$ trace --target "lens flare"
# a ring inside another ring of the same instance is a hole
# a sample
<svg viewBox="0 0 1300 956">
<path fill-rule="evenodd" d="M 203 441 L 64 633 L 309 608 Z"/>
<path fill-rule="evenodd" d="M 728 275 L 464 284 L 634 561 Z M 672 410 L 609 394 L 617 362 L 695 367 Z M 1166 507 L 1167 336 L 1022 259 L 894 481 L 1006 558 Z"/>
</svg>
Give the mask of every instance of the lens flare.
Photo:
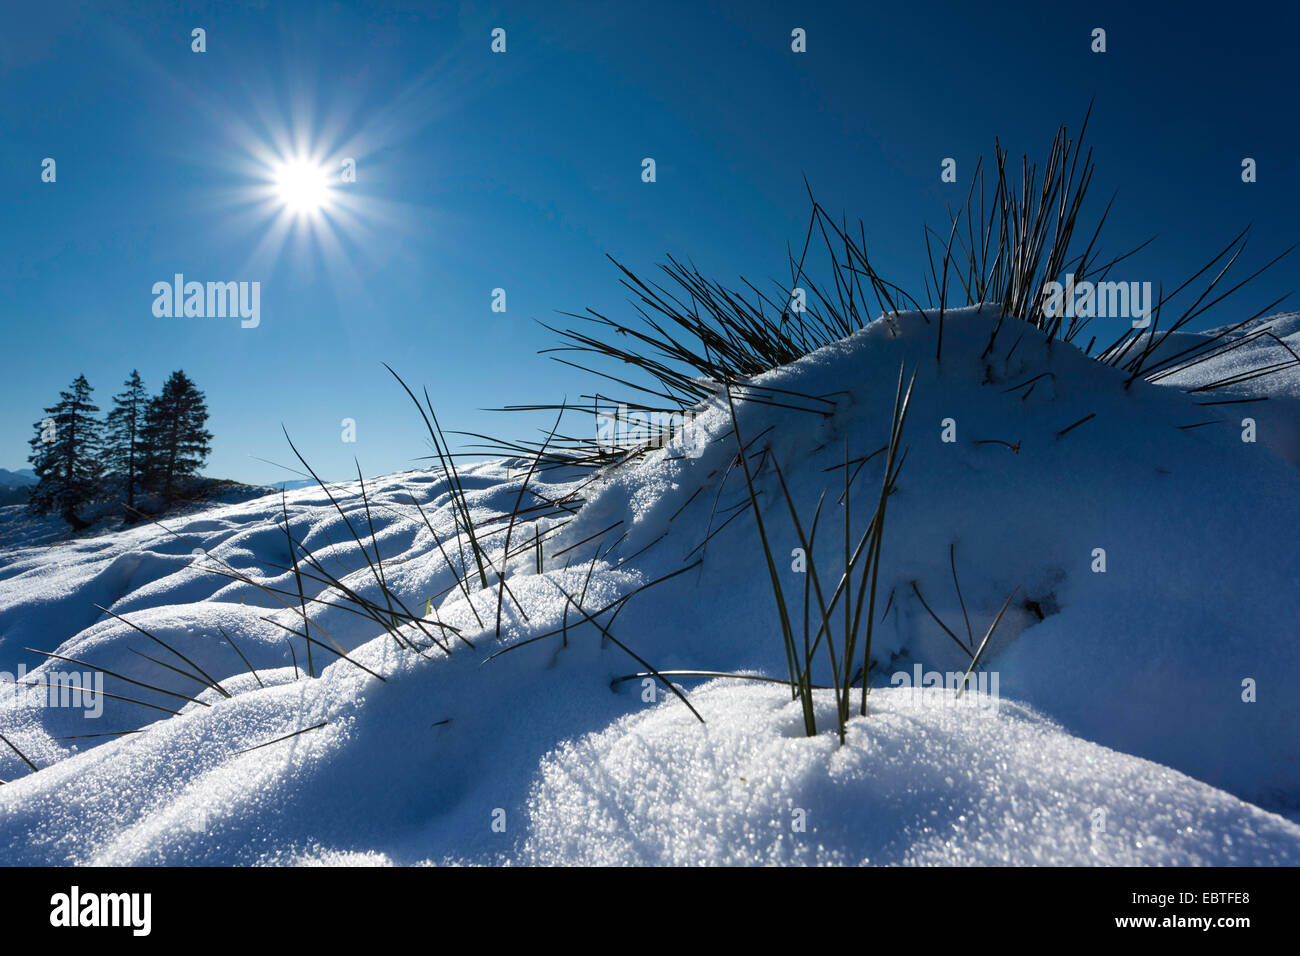
<svg viewBox="0 0 1300 956">
<path fill-rule="evenodd" d="M 331 192 L 329 178 L 324 168 L 308 160 L 302 159 L 292 159 L 278 164 L 274 170 L 274 184 L 278 200 L 288 210 L 299 215 L 312 215 L 322 212 L 331 204 Z"/>
</svg>

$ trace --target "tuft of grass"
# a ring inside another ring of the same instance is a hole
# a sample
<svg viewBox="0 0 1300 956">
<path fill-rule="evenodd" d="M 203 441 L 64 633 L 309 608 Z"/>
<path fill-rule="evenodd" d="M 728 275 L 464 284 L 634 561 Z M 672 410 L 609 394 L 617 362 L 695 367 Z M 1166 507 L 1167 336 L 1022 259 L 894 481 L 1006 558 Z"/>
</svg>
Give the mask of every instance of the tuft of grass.
<svg viewBox="0 0 1300 956">
<path fill-rule="evenodd" d="M 96 604 L 94 605 L 99 610 L 123 622 L 155 643 L 162 647 L 191 668 L 194 673 L 189 676 L 200 675 L 194 679 L 219 693 L 223 697 L 230 699 L 232 695 L 213 678 L 194 662 L 171 646 L 140 626 L 111 610 Z"/>
<path fill-rule="evenodd" d="M 942 362 L 946 315 L 956 307 L 977 306 L 998 316 L 983 357 L 988 358 L 1008 320 L 1030 324 L 1053 341 L 1080 342 L 1092 319 L 1047 313 L 1048 285 L 1073 273 L 1076 283 L 1106 281 L 1114 269 L 1154 242 L 1154 236 L 1121 254 L 1103 257 L 1100 238 L 1114 203 L 1114 195 L 1093 215 L 1086 201 L 1096 172 L 1092 149 L 1085 146 L 1092 107 L 1090 103 L 1077 134 L 1058 126 L 1041 167 L 1024 156 L 1016 164 L 996 138 L 990 174 L 977 162 L 965 202 L 949 214 L 943 233 L 923 226 L 927 267 L 920 299 L 878 274 L 867 251 L 866 228 L 835 220 L 807 189 L 812 209 L 801 251 L 787 250 L 790 279 L 762 288 L 741 277 L 739 289 L 724 286 L 670 255 L 656 277 L 643 277 L 611 257 L 636 316 L 625 321 L 594 310 L 558 313 L 582 325 L 541 324 L 559 338 L 559 344 L 540 353 L 618 387 L 624 397 L 595 392 L 570 409 L 594 420 L 638 416 L 658 417 L 649 435 L 615 444 L 583 436 L 557 436 L 550 446 L 486 438 L 485 450 L 538 457 L 542 468 L 573 467 L 604 471 L 661 447 L 685 426 L 681 415 L 720 398 L 724 382 L 743 400 L 827 416 L 835 408 L 833 399 L 753 384 L 756 375 L 791 362 L 862 329 L 874 316 L 894 317 L 907 308 L 938 324 L 935 363 Z M 1289 248 L 1228 288 L 1226 277 L 1245 249 L 1247 228 L 1168 296 L 1161 289 L 1149 330 L 1124 329 L 1114 343 L 1094 353 L 1095 334 L 1083 350 L 1096 360 L 1128 371 L 1129 381 L 1158 378 L 1239 345 L 1223 338 L 1281 303 L 1283 296 L 1211 339 L 1168 358 L 1155 359 L 1169 336 L 1243 288 L 1290 253 Z M 1204 388 L 1224 387 L 1300 364 L 1300 355 L 1239 374 Z M 1165 321 L 1174 301 L 1214 268 L 1221 267 L 1174 319 Z M 556 410 L 560 405 L 510 405 L 502 411 Z M 822 279 L 814 277 L 814 237 Z"/>
<path fill-rule="evenodd" d="M 519 489 L 510 517 L 503 548 L 502 567 L 498 572 L 499 584 L 496 612 L 496 639 L 500 639 L 504 595 L 506 589 L 505 578 L 510 555 L 510 543 L 523 497 L 536 470 L 540 458 L 545 454 L 545 450 L 558 428 L 564 412 L 563 406 L 558 414 L 554 425 L 538 456 L 533 458 L 527 473 Z M 541 573 L 542 560 L 539 541 L 536 556 L 538 573 Z"/>
<path fill-rule="evenodd" d="M 385 363 L 386 367 L 412 400 L 424 421 L 436 456 L 440 464 L 450 492 L 459 529 L 468 539 L 478 572 L 481 586 L 485 590 L 489 587 L 485 559 L 486 555 L 476 533 L 476 528 L 454 458 L 449 449 L 426 390 L 424 394 L 427 409 L 421 406 L 415 395 L 398 373 Z M 461 555 L 463 569 L 465 560 L 463 549 Z M 460 532 L 456 542 L 460 545 Z"/>
<path fill-rule="evenodd" d="M 900 368 L 881 489 L 865 531 L 851 549 L 851 515 L 848 476 L 848 449 L 845 453 L 845 486 L 841 501 L 843 513 L 844 564 L 837 584 L 828 602 L 814 555 L 815 532 L 825 494 L 814 515 L 812 535 L 806 533 L 778 461 L 772 456 L 773 470 L 806 561 L 804 630 L 802 641 L 796 639 L 759 501 L 733 400 L 728 387 L 727 398 L 751 507 L 768 571 L 787 660 L 792 697 L 800 703 L 807 736 L 817 734 L 813 696 L 812 670 L 818 650 L 824 645 L 837 703 L 837 733 L 843 743 L 852 708 L 850 694 L 859 674 L 861 683 L 860 714 L 865 716 L 870 677 L 875 609 L 888 500 L 896 487 L 903 460 L 902 439 L 916 378 L 915 371 L 904 392 L 905 369 Z M 808 608 L 808 586 L 816 597 L 821 623 L 811 638 Z M 841 602 L 844 617 L 837 641 L 834 621 L 836 607 Z M 853 663 L 857 660 L 860 642 L 862 664 L 855 673 Z M 859 578 L 854 602 L 852 581 L 855 575 Z M 866 600 L 865 630 L 863 608 Z"/>
</svg>

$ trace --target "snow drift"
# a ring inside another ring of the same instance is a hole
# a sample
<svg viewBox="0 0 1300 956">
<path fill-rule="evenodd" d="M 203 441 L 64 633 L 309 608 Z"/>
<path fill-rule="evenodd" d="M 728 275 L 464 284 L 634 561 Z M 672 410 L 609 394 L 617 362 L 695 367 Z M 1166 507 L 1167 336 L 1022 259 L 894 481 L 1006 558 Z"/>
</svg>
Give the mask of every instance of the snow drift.
<svg viewBox="0 0 1300 956">
<path fill-rule="evenodd" d="M 42 705 L 40 687 L 0 688 L 0 729 L 40 770 L 0 747 L 0 858 L 12 863 L 451 862 L 742 863 L 1297 863 L 1300 786 L 1300 651 L 1294 639 L 1294 582 L 1300 567 L 1300 419 L 1296 378 L 1280 375 L 1190 394 L 1223 378 L 1224 368 L 1206 362 L 1155 384 L 1137 382 L 1020 322 L 1008 321 L 985 356 L 996 318 L 971 308 L 947 313 L 941 362 L 936 360 L 937 322 L 915 313 L 890 318 L 759 379 L 763 385 L 821 399 L 800 410 L 740 402 L 741 432 L 778 461 L 802 514 L 837 511 L 845 457 L 860 459 L 885 444 L 899 366 L 917 373 L 903 468 L 886 526 L 868 717 L 852 721 L 850 741 L 797 737 L 787 689 L 738 681 L 678 681 L 707 724 L 652 683 L 611 681 L 643 670 L 585 616 L 656 667 L 785 676 L 777 618 L 723 400 L 691 422 L 704 454 L 687 458 L 674 443 L 583 487 L 576 516 L 548 519 L 543 573 L 530 555 L 511 564 L 504 633 L 495 639 L 496 586 L 465 596 L 414 504 L 417 500 L 444 544 L 455 538 L 449 491 L 440 473 L 403 473 L 365 483 L 388 588 L 474 643 L 417 656 L 336 597 L 310 615 L 352 660 L 314 649 L 317 678 L 306 677 L 300 617 L 256 589 L 213 573 L 203 550 L 273 588 L 294 589 L 278 494 L 53 548 L 12 546 L 0 558 L 0 665 L 41 683 L 76 666 L 22 650 L 47 650 L 139 682 L 108 678 L 102 718 Z M 321 489 L 290 490 L 283 505 L 291 532 L 356 593 L 383 600 L 365 556 Z M 977 714 L 892 688 L 897 674 L 965 671 L 967 619 L 977 640 L 1012 589 L 1017 595 L 980 666 L 998 675 L 999 707 Z M 476 518 L 511 512 L 527 466 L 496 460 L 462 474 Z M 798 544 L 769 467 L 755 477 L 779 568 L 793 589 L 803 585 L 788 556 Z M 169 653 L 96 603 L 150 632 L 214 677 L 223 694 L 176 673 Z M 584 475 L 549 472 L 524 497 L 558 499 L 582 486 Z M 333 492 L 369 547 L 366 509 L 354 482 Z M 817 566 L 843 566 L 835 532 L 818 536 Z M 858 471 L 852 501 L 880 484 L 879 456 Z M 1300 346 L 1295 316 L 1268 319 L 1279 338 Z M 1240 362 L 1276 341 L 1254 338 L 1222 361 Z M 1263 394 L 1264 404 L 1204 404 Z M 1245 417 L 1255 418 L 1258 441 L 1243 441 Z"/>
</svg>

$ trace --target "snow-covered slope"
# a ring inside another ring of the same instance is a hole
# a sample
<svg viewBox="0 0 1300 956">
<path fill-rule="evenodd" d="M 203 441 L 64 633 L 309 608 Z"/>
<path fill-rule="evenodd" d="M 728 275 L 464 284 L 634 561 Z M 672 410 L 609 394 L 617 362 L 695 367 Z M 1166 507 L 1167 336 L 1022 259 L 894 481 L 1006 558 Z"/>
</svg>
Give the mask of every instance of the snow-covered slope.
<svg viewBox="0 0 1300 956">
<path fill-rule="evenodd" d="M 1184 392 L 1223 374 L 1206 362 L 1156 386 L 1135 382 L 1018 322 L 1008 323 L 984 358 L 995 318 L 969 310 L 948 314 L 939 363 L 936 325 L 915 314 L 885 321 L 760 379 L 765 385 L 823 398 L 803 411 L 740 403 L 741 435 L 774 454 L 806 520 L 827 489 L 816 563 L 831 580 L 841 565 L 840 464 L 884 445 L 900 365 L 918 372 L 901 479 L 888 511 L 872 672 L 878 688 L 843 748 L 831 733 L 806 741 L 779 685 L 681 680 L 706 726 L 669 694 L 611 680 L 643 669 L 568 604 L 570 594 L 617 639 L 658 668 L 784 674 L 786 665 L 772 597 L 723 402 L 695 421 L 692 439 L 712 439 L 694 459 L 671 445 L 584 488 L 582 509 L 546 540 L 544 574 L 531 553 L 512 564 L 505 627 L 495 639 L 496 588 L 462 596 L 413 499 L 447 546 L 454 536 L 449 494 L 439 474 L 392 474 L 365 485 L 386 581 L 403 602 L 463 631 L 451 655 L 416 656 L 369 619 L 341 607 L 315 607 L 311 618 L 352 660 L 313 648 L 318 679 L 307 679 L 300 619 L 257 589 L 211 572 L 197 546 L 262 582 L 296 594 L 278 494 L 214 509 L 94 539 L 8 551 L 0 564 L 0 668 L 24 664 L 37 682 L 78 667 L 22 650 L 55 651 L 172 694 L 108 678 L 104 689 L 181 715 L 108 698 L 101 717 L 37 705 L 32 688 L 0 688 L 0 729 L 41 771 L 0 744 L 0 859 L 16 862 L 488 861 L 577 862 L 812 862 L 1297 863 L 1300 828 L 1281 817 L 1300 808 L 1300 654 L 1293 627 L 1300 481 L 1291 453 L 1300 418 L 1286 401 L 1208 406 L 1225 392 Z M 981 666 L 997 675 L 1001 706 L 973 711 L 887 687 L 898 673 L 964 671 L 971 658 L 929 615 L 919 597 L 966 643 L 965 608 L 977 641 L 1008 594 L 1019 588 Z M 350 589 L 382 601 L 363 552 L 319 488 L 286 492 L 290 529 Z M 517 461 L 469 468 L 463 479 L 479 518 L 510 512 L 524 474 Z M 799 544 L 769 466 L 755 480 L 788 593 L 803 593 L 788 556 Z M 168 652 L 95 603 L 150 631 L 219 681 L 228 698 L 139 655 L 178 665 Z M 856 529 L 881 476 L 880 455 L 863 466 L 852 488 Z M 369 545 L 369 523 L 355 484 L 334 493 Z M 529 486 L 552 500 L 578 487 L 583 476 L 551 474 Z M 494 652 L 567 625 L 567 630 L 483 663 Z M 1241 408 L 1257 419 L 1258 441 L 1242 441 Z M 595 612 L 684 567 L 624 603 L 615 618 Z M 1275 385 L 1264 378 L 1239 387 L 1254 395 Z"/>
</svg>

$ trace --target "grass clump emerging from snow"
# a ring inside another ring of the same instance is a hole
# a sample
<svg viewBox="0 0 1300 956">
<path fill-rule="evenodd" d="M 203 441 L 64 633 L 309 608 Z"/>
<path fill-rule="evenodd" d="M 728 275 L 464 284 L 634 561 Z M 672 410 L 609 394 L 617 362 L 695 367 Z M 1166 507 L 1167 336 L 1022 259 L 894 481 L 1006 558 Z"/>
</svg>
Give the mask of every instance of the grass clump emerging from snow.
<svg viewBox="0 0 1300 956">
<path fill-rule="evenodd" d="M 851 710 L 850 692 L 854 682 L 853 668 L 863 621 L 863 597 L 869 594 L 859 675 L 861 679 L 860 714 L 866 716 L 872 636 L 886 509 L 905 455 L 900 446 L 916 375 L 903 392 L 904 371 L 900 368 L 882 484 L 870 522 L 850 554 L 851 526 L 851 501 L 847 441 L 845 446 L 844 489 L 840 501 L 843 512 L 843 571 L 828 604 L 814 558 L 814 545 L 825 492 L 819 502 L 807 535 L 778 463 L 771 461 L 808 567 L 805 578 L 802 642 L 797 640 L 760 507 L 730 388 L 726 389 L 735 440 L 776 603 L 789 671 L 791 692 L 802 708 L 805 734 L 813 737 L 817 732 L 811 675 L 814 658 L 823 642 L 834 682 L 838 735 L 843 743 Z M 810 640 L 808 605 L 810 583 L 815 594 L 821 623 Z M 834 635 L 838 622 L 836 607 L 842 602 L 843 619 L 838 644 Z M 856 572 L 859 580 L 854 604 L 852 580 Z"/>
<path fill-rule="evenodd" d="M 995 311 L 999 319 L 984 355 L 988 356 L 1006 318 L 1022 320 L 1054 339 L 1079 344 L 1092 319 L 1047 309 L 1049 284 L 1073 275 L 1075 284 L 1106 281 L 1112 270 L 1153 241 L 1103 261 L 1098 245 L 1114 196 L 1086 230 L 1082 218 L 1095 171 L 1091 147 L 1084 150 L 1090 107 L 1076 137 L 1060 126 L 1041 169 L 1023 156 L 1017 179 L 1007 151 L 996 140 L 990 198 L 982 160 L 977 164 L 964 205 L 950 212 L 946 236 L 924 227 L 928 272 L 922 279 L 923 300 L 878 274 L 867 251 L 866 227 L 835 220 L 808 191 L 813 208 L 801 252 L 788 251 L 789 283 L 773 282 L 768 292 L 742 278 L 743 290 L 726 287 L 670 256 L 659 281 L 641 276 L 614 260 L 638 318 L 626 321 L 592 310 L 563 314 L 586 323 L 585 327 L 544 326 L 559 335 L 561 344 L 543 353 L 626 390 L 622 397 L 599 392 L 581 396 L 590 405 L 570 405 L 567 410 L 599 418 L 625 414 L 674 422 L 698 404 L 718 399 L 726 382 L 738 401 L 827 413 L 827 397 L 793 393 L 752 383 L 753 376 L 795 361 L 864 327 L 875 317 L 913 309 L 939 325 L 935 360 L 942 361 L 946 312 L 969 305 Z M 1168 338 L 1245 286 L 1293 250 L 1288 249 L 1228 288 L 1228 276 L 1245 249 L 1249 229 L 1239 234 L 1185 282 L 1153 302 L 1148 329 L 1128 329 L 1098 351 L 1096 335 L 1081 349 L 1096 360 L 1129 371 L 1129 382 L 1182 370 L 1236 345 L 1223 338 L 1278 305 L 1285 296 L 1270 303 L 1249 318 L 1171 357 L 1161 352 Z M 542 467 L 575 465 L 598 470 L 662 447 L 672 435 L 653 434 L 618 446 L 586 436 L 562 436 L 546 444 L 489 440 L 486 449 L 540 457 Z M 808 257 L 819 237 L 826 279 L 814 278 Z M 1186 307 L 1171 304 L 1207 275 L 1212 275 Z M 560 410 L 561 405 L 508 406 L 505 411 Z M 1257 374 L 1268 374 L 1300 363 L 1294 352 L 1291 360 Z"/>
</svg>

